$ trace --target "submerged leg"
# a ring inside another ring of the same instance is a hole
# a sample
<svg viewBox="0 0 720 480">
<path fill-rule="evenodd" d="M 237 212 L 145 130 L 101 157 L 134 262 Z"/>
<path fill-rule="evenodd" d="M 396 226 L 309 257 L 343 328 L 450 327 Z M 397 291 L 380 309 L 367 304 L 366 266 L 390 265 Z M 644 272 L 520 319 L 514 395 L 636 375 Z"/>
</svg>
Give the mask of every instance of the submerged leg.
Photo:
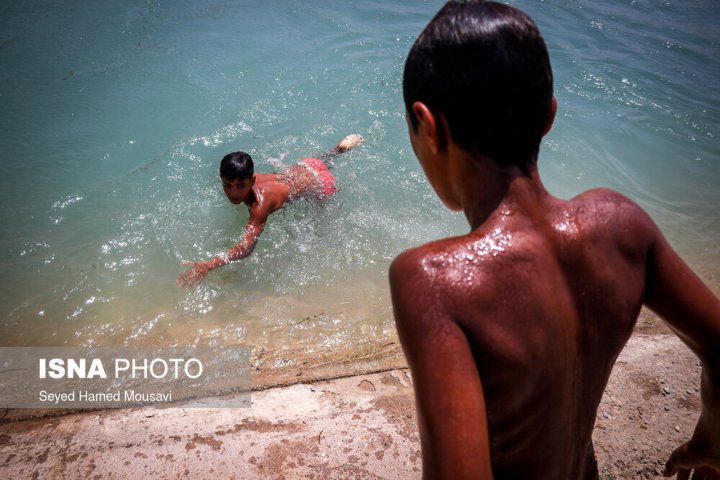
<svg viewBox="0 0 720 480">
<path fill-rule="evenodd" d="M 316 157 L 324 162 L 328 162 L 338 155 L 348 151 L 363 144 L 364 138 L 358 134 L 350 134 L 344 138 L 333 148 L 325 152 L 320 154 Z"/>
<path fill-rule="evenodd" d="M 343 153 L 351 149 L 361 145 L 364 141 L 364 137 L 358 134 L 350 134 L 344 138 L 336 145 L 334 149 L 338 154 Z"/>
</svg>

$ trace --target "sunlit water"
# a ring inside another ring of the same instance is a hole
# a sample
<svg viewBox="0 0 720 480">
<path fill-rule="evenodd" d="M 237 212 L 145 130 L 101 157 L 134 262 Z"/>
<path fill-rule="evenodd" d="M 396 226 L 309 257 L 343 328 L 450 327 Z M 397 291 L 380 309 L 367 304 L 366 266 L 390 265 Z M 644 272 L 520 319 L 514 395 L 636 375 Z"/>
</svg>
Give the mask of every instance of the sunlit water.
<svg viewBox="0 0 720 480">
<path fill-rule="evenodd" d="M 2 220 L 1 345 L 248 345 L 263 353 L 265 367 L 292 365 L 301 355 L 318 359 L 351 356 L 395 342 L 386 275 L 390 260 L 403 249 L 436 238 L 468 231 L 462 216 L 445 211 L 425 181 L 407 141 L 401 91 L 402 66 L 411 42 L 443 2 L 389 1 L 340 2 L 314 1 L 168 2 L 4 2 L 0 7 L 0 205 Z M 682 255 L 714 286 L 720 267 L 720 141 L 720 10 L 714 1 L 526 1 L 513 2 L 533 16 L 546 37 L 554 66 L 559 115 L 541 150 L 541 173 L 550 191 L 566 198 L 598 185 L 619 189 L 647 209 Z M 212 273 L 198 288 L 186 292 L 175 284 L 183 260 L 208 259 L 235 244 L 247 219 L 247 208 L 231 206 L 223 196 L 216 170 L 223 154 L 242 148 L 252 154 L 261 173 L 326 149 L 352 131 L 365 135 L 365 146 L 337 158 L 334 169 L 341 191 L 327 202 L 298 201 L 272 217 L 252 257 Z"/>
</svg>

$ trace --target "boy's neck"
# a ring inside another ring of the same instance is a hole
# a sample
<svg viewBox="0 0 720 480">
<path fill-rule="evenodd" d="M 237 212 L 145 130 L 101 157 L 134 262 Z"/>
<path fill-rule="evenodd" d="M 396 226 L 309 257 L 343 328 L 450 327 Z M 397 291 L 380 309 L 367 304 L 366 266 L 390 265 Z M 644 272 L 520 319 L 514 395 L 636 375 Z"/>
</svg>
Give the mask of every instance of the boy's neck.
<svg viewBox="0 0 720 480">
<path fill-rule="evenodd" d="M 487 158 L 476 158 L 462 151 L 455 151 L 451 161 L 458 165 L 454 178 L 454 190 L 472 230 L 476 229 L 490 220 L 505 218 L 521 214 L 528 216 L 543 215 L 545 202 L 550 196 L 541 182 L 536 165 L 530 166 L 527 174 L 518 166 L 502 166 Z"/>
</svg>

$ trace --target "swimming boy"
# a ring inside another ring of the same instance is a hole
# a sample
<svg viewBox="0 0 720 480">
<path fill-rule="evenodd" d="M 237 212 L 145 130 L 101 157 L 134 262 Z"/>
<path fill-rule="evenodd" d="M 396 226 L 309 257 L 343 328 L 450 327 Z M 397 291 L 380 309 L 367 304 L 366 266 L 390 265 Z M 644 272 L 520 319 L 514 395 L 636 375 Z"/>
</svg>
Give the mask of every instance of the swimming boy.
<svg viewBox="0 0 720 480">
<path fill-rule="evenodd" d="M 211 270 L 248 256 L 253 250 L 269 216 L 294 198 L 305 197 L 325 198 L 336 192 L 335 178 L 329 170 L 326 162 L 336 156 L 362 144 L 364 140 L 361 135 L 351 134 L 344 138 L 331 150 L 322 154 L 318 158 L 308 157 L 303 159 L 297 164 L 277 173 L 255 173 L 251 156 L 244 152 L 233 152 L 223 158 L 220 165 L 220 175 L 224 192 L 230 202 L 235 205 L 245 203 L 248 207 L 250 215 L 241 241 L 227 251 L 224 255 L 215 257 L 205 262 L 183 262 L 191 267 L 178 277 L 177 282 L 180 286 L 191 287 L 204 278 Z"/>
<path fill-rule="evenodd" d="M 591 190 L 567 201 L 553 197 L 543 188 L 536 165 L 541 138 L 551 129 L 557 105 L 552 92 L 552 74 L 545 43 L 532 19 L 510 6 L 484 1 L 449 2 L 424 29 L 409 52 L 404 71 L 403 88 L 412 147 L 434 191 L 449 209 L 463 211 L 471 227 L 470 233 L 429 243 L 402 253 L 390 266 L 390 282 L 397 330 L 414 379 L 425 479 L 598 479 L 598 474 L 591 437 L 596 411 L 615 360 L 631 334 L 643 303 L 659 314 L 702 361 L 702 412 L 692 438 L 670 455 L 664 474 L 686 479 L 694 467 L 696 478 L 720 479 L 720 302 L 673 250 L 648 215 L 632 201 L 609 189 Z"/>
</svg>

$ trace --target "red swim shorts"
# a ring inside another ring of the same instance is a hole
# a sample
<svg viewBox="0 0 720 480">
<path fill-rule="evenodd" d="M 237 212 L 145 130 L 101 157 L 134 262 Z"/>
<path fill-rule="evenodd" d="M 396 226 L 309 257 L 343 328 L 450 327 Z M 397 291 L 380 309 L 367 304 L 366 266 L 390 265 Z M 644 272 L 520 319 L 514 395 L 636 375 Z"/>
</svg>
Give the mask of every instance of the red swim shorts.
<svg viewBox="0 0 720 480">
<path fill-rule="evenodd" d="M 339 190 L 335 187 L 336 180 L 324 162 L 316 158 L 308 157 L 299 161 L 298 164 L 303 165 L 315 175 L 321 186 L 321 193 L 324 195 L 331 195 Z"/>
</svg>

